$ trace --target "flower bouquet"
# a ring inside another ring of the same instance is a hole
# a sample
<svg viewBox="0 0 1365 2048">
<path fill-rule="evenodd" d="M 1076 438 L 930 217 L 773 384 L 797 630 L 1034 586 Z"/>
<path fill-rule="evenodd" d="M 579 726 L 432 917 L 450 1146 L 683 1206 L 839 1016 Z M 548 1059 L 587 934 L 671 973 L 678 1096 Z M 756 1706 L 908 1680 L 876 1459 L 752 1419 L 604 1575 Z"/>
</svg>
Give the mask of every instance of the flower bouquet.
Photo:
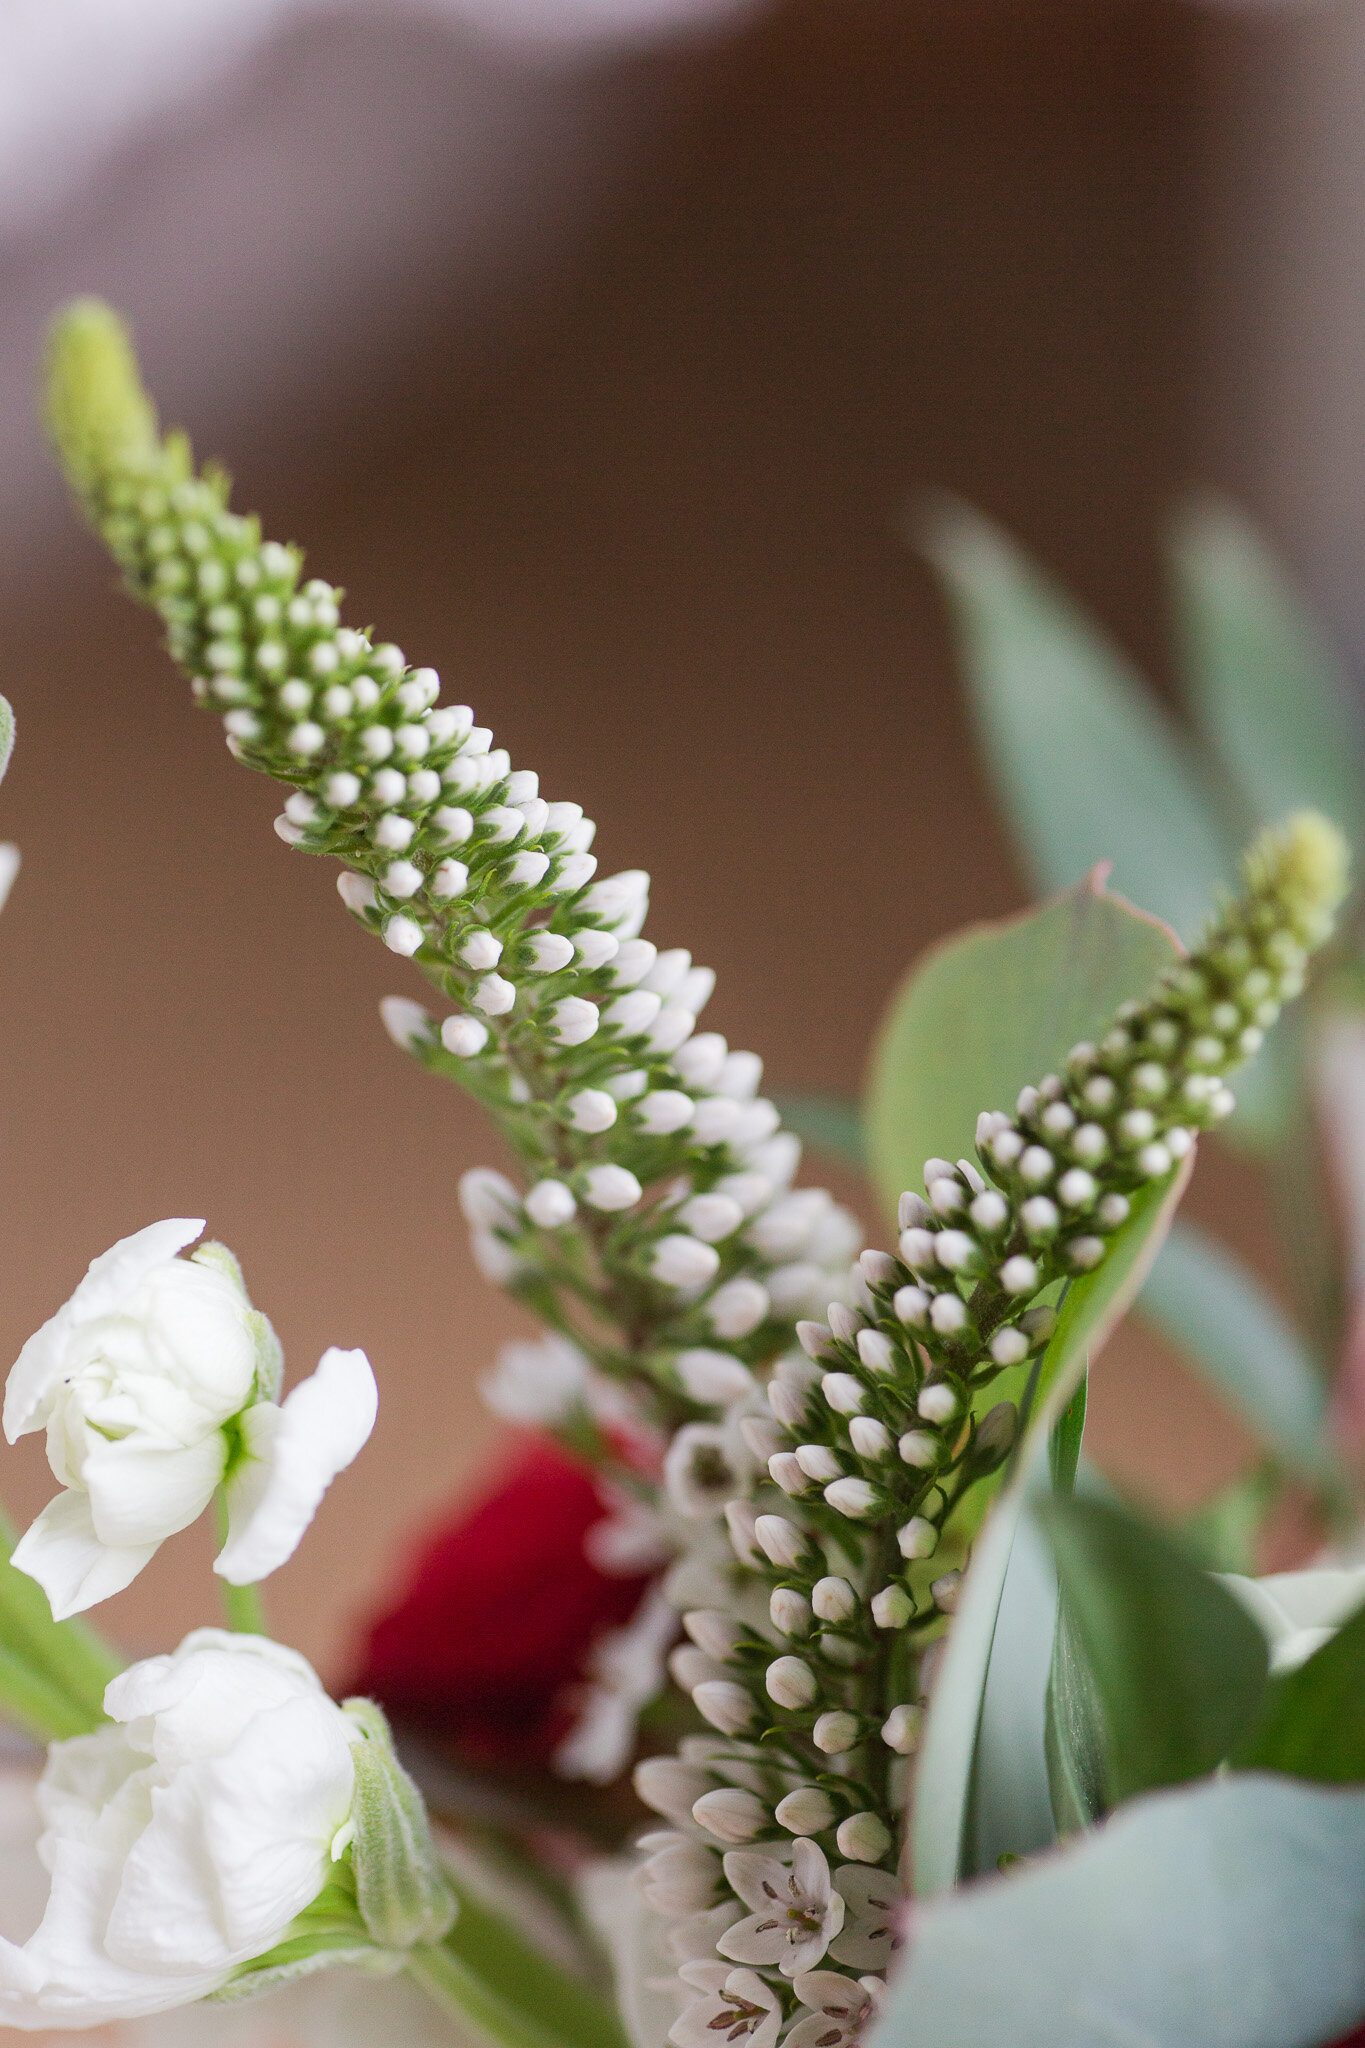
<svg viewBox="0 0 1365 2048">
<path fill-rule="evenodd" d="M 714 976 L 644 937 L 648 876 L 597 873 L 592 824 L 572 801 L 549 801 L 427 669 L 341 621 L 340 593 L 229 505 L 228 480 L 159 428 L 118 320 L 82 301 L 53 330 L 47 416 L 73 491 L 239 760 L 286 785 L 280 838 L 336 862 L 345 910 L 436 991 L 388 999 L 383 1023 L 400 1049 L 483 1104 L 514 1169 L 466 1172 L 459 1193 L 481 1272 L 535 1311 L 546 1335 L 506 1356 L 489 1385 L 495 1405 L 541 1432 L 514 1484 L 545 1504 L 538 1557 L 509 1556 L 495 1499 L 424 1559 L 399 1614 L 376 1629 L 362 1693 L 334 1703 L 301 1657 L 267 1636 L 255 1587 L 296 1548 L 327 1485 L 366 1442 L 377 1392 L 365 1355 L 337 1348 L 283 1398 L 279 1349 L 233 1258 L 192 1219 L 150 1223 L 104 1254 L 12 1369 L 6 1435 L 44 1428 L 58 1492 L 0 1569 L 0 1705 L 50 1749 L 37 1794 L 48 1895 L 36 1932 L 0 1947 L 0 2020 L 25 2029 L 141 2024 L 147 2041 L 229 2040 L 242 2011 L 311 2038 L 505 2043 L 505 2048 L 1007 2048 L 1314 2048 L 1365 2016 L 1365 1573 L 1353 1555 L 1354 1491 L 1325 1407 L 1261 1404 L 1275 1467 L 1307 1480 L 1332 1554 L 1313 1569 L 1259 1580 L 1229 1550 L 1233 1513 L 1200 1532 L 1166 1528 L 1121 1501 L 1082 1455 L 1088 1365 L 1154 1265 L 1205 1133 L 1234 1116 L 1233 1076 L 1265 1055 L 1331 935 L 1347 886 L 1346 841 L 1320 812 L 1301 808 L 1260 830 L 1190 944 L 1090 875 L 1025 916 L 950 939 L 910 974 L 882 1031 L 864 1123 L 889 1216 L 882 1250 L 825 1191 L 796 1183 L 801 1143 L 760 1089 L 762 1061 L 698 1025 Z M 216 1503 L 225 1622 L 128 1669 L 81 1618 Z M 510 1797 L 470 1828 L 403 1730 L 448 1708 L 468 1754 L 510 1749 L 602 1787 L 635 1768 L 614 1843 Z M 451 1616 L 538 1570 L 553 1590 L 498 1672 L 460 1671 Z"/>
</svg>

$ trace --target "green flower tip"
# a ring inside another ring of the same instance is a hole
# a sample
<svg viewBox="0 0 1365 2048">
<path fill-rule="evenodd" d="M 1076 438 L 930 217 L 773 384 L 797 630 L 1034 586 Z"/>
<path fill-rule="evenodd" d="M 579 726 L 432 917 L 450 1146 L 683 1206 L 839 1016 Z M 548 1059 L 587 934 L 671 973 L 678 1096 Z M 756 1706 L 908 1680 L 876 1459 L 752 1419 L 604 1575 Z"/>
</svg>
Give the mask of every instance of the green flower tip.
<svg viewBox="0 0 1365 2048">
<path fill-rule="evenodd" d="M 47 427 L 74 488 L 87 496 L 111 469 L 155 455 L 158 449 L 158 418 L 141 380 L 129 328 L 110 306 L 95 297 L 76 298 L 56 316 L 49 333 L 44 366 L 44 411 Z"/>
<path fill-rule="evenodd" d="M 1245 863 L 1247 885 L 1252 894 L 1276 901 L 1314 944 L 1325 936 L 1348 885 L 1350 850 L 1346 839 L 1333 823 L 1318 811 L 1304 810 L 1260 834 L 1247 853 Z"/>
</svg>

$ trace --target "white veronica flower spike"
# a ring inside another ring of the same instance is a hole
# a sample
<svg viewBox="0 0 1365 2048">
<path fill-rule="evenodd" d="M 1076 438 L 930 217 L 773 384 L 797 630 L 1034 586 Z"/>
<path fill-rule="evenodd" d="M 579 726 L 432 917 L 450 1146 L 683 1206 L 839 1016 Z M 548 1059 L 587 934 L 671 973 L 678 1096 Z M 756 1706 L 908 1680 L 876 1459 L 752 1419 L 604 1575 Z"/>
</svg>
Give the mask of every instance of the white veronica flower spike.
<svg viewBox="0 0 1365 2048">
<path fill-rule="evenodd" d="M 38 1848 L 52 1885 L 42 1923 L 22 1948 L 0 1939 L 0 2023 L 27 2030 L 93 2026 L 188 2004 L 221 1986 L 236 1966 L 268 1952 L 319 1894 L 349 1836 L 359 1729 L 326 1695 L 306 1659 L 264 1638 L 204 1629 L 191 1634 L 174 1653 L 137 1663 L 110 1684 L 104 1701 L 115 1725 L 53 1745 L 37 1794 L 46 1828 Z"/>
<path fill-rule="evenodd" d="M 740 1963 L 778 1969 L 788 1977 L 813 1970 L 844 1923 L 845 1899 L 833 1886 L 825 1854 L 813 1840 L 804 1837 L 795 1843 L 790 1865 L 759 1851 L 735 1850 L 724 1856 L 724 1872 L 733 1890 L 752 1911 L 717 1941 L 718 1953 Z"/>
<path fill-rule="evenodd" d="M 192 1524 L 225 1485 L 230 1535 L 216 1568 L 236 1584 L 264 1577 L 291 1556 L 331 1479 L 353 1459 L 373 1429 L 378 1391 L 363 1352 L 328 1351 L 314 1376 L 277 1406 L 278 1350 L 265 1319 L 252 1309 L 229 1257 L 206 1247 L 189 1259 L 176 1256 L 204 1230 L 200 1220 L 171 1219 L 146 1227 L 96 1259 L 69 1301 L 26 1343 L 8 1378 L 3 1424 L 8 1440 L 45 1428 L 49 1463 L 63 1488 L 16 1545 L 12 1561 L 44 1587 L 57 1620 L 82 1611 L 129 1585 L 163 1541 Z"/>
</svg>

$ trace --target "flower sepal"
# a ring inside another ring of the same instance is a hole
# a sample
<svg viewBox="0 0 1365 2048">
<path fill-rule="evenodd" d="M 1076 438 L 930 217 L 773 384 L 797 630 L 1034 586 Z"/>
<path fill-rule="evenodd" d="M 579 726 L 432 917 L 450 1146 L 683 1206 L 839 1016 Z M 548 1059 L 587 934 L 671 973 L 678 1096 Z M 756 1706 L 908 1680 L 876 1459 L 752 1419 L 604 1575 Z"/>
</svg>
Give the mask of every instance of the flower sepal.
<svg viewBox="0 0 1365 2048">
<path fill-rule="evenodd" d="M 425 1805 L 416 1785 L 397 1760 L 386 1716 L 375 1702 L 354 1697 L 343 1704 L 357 1731 L 354 1741 L 355 1792 L 352 1813 L 354 1830 L 351 1859 L 359 1915 L 371 1939 L 388 1951 L 399 1951 L 440 1942 L 456 1918 L 456 1898 L 442 1870 L 431 1836 Z"/>
<path fill-rule="evenodd" d="M 342 1965 L 374 1975 L 392 1975 L 403 1966 L 403 1955 L 396 1948 L 379 1946 L 371 1939 L 359 1911 L 353 1872 L 343 1864 L 316 1900 L 296 1918 L 284 1939 L 263 1955 L 240 1966 L 222 1986 L 210 1993 L 203 2003 L 229 2003 L 254 1998 L 333 1965 Z"/>
</svg>

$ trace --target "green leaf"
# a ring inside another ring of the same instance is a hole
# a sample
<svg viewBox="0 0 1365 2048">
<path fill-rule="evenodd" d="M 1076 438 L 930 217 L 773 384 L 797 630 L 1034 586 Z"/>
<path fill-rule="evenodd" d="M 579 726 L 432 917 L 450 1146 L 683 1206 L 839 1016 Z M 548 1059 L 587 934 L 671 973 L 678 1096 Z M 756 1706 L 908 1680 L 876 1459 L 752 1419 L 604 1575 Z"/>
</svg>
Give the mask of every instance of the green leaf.
<svg viewBox="0 0 1365 2048">
<path fill-rule="evenodd" d="M 412 1951 L 408 1972 L 455 2018 L 471 2021 L 502 2048 L 628 2048 L 619 2023 L 609 2005 L 594 1991 L 528 1942 L 502 1914 L 492 1909 L 454 1873 L 451 1878 L 459 1908 L 455 1924 L 441 1945 Z"/>
<path fill-rule="evenodd" d="M 1036 1864 L 917 1906 L 909 1954 L 891 1982 L 888 2010 L 868 2037 L 867 2048 L 1214 2048 L 1313 2048 L 1347 2031 L 1365 2012 L 1365 1794 L 1248 1775 L 1145 1798 L 1112 1817 L 1104 1826 Z"/>
<path fill-rule="evenodd" d="M 1269 1770 L 1324 1783 L 1365 1783 L 1365 1611 L 1362 1607 L 1298 1669 L 1272 1681 L 1270 1707 L 1263 1724 L 1238 1760 L 1239 1768 Z"/>
<path fill-rule="evenodd" d="M 0 1511 L 0 1653 L 4 1655 L 10 1690 L 0 1687 L 0 1707 L 12 1712 L 30 1732 L 44 1739 L 56 1739 L 95 1728 L 104 1721 L 103 1696 L 109 1681 L 123 1668 L 121 1660 L 90 1626 L 80 1621 L 54 1622 L 46 1594 L 28 1575 L 17 1570 L 9 1561 L 16 1539 L 12 1526 Z M 22 1676 L 28 1679 L 28 1691 L 21 1696 Z M 40 1718 L 45 1703 L 50 1710 L 46 1721 Z"/>
<path fill-rule="evenodd" d="M 1034 1511 L 1052 1547 L 1062 1599 L 1094 1683 L 1103 1716 L 1107 1804 L 1206 1774 L 1226 1759 L 1257 1717 L 1265 1693 L 1268 1653 L 1260 1630 L 1238 1601 L 1166 1535 L 1113 1504 L 1092 1499 L 1039 1500 Z"/>
<path fill-rule="evenodd" d="M 1257 1552 L 1264 1523 L 1280 1492 L 1280 1473 L 1274 1460 L 1264 1460 L 1221 1488 L 1188 1517 L 1182 1527 L 1182 1535 L 1209 1570 L 1248 1576 L 1255 1573 Z"/>
<path fill-rule="evenodd" d="M 866 1168 L 866 1149 L 860 1113 L 856 1102 L 836 1095 L 810 1093 L 790 1094 L 776 1093 L 773 1098 L 785 1125 L 812 1148 L 861 1172 Z"/>
<path fill-rule="evenodd" d="M 1105 1766 L 1102 1707 L 1070 1610 L 1059 1599 L 1046 1694 L 1045 1757 L 1052 1812 L 1057 1832 L 1064 1836 L 1077 1833 L 1099 1819 L 1105 1811 Z"/>
<path fill-rule="evenodd" d="M 1027 1514 L 1018 1525 L 1005 1573 L 982 1694 L 974 1751 L 962 1875 L 994 1871 L 1002 1856 L 1026 1856 L 1050 1845 L 1055 1838 L 1045 1750 L 1045 1703 L 1057 1601 L 1056 1579 L 1048 1549 Z"/>
<path fill-rule="evenodd" d="M 1177 627 L 1183 655 L 1186 694 L 1200 728 L 1245 805 L 1244 832 L 1306 806 L 1320 808 L 1358 841 L 1365 826 L 1365 773 L 1360 732 L 1345 671 L 1312 608 L 1249 522 L 1233 505 L 1213 497 L 1192 501 L 1174 523 L 1171 540 Z"/>
<path fill-rule="evenodd" d="M 1257 1280 L 1235 1257 L 1194 1225 L 1181 1221 L 1172 1226 L 1143 1287 L 1138 1305 L 1145 1320 L 1192 1361 L 1216 1391 L 1284 1465 L 1315 1487 L 1343 1482 L 1326 1434 L 1327 1393 L 1324 1375 L 1291 1325 Z"/>
<path fill-rule="evenodd" d="M 1201 929 L 1209 903 L 1233 874 L 1233 849 L 1191 748 L 1177 733 L 1130 662 L 995 526 L 962 505 L 949 505 L 931 519 L 924 549 L 946 583 L 980 741 L 1007 816 L 1039 886 L 1051 890 L 1073 883 L 1099 861 L 1112 860 L 1115 886 L 1189 939 Z"/>
<path fill-rule="evenodd" d="M 1082 1445 L 1087 1408 L 1088 1380 L 1083 1375 L 1058 1421 L 1049 1434 L 1049 1469 L 1053 1493 L 1069 1498 L 1074 1492 Z"/>
<path fill-rule="evenodd" d="M 1099 1035 L 1121 1002 L 1142 998 L 1179 950 L 1167 928 L 1100 887 L 1094 875 L 1041 907 L 999 922 L 972 926 L 922 955 L 894 995 L 878 1029 L 865 1090 L 864 1117 L 872 1179 L 891 1216 L 901 1191 L 920 1186 L 925 1158 L 972 1156 L 978 1115 L 985 1109 L 1011 1107 L 1020 1089 L 1059 1065 L 1073 1043 Z"/>
</svg>

